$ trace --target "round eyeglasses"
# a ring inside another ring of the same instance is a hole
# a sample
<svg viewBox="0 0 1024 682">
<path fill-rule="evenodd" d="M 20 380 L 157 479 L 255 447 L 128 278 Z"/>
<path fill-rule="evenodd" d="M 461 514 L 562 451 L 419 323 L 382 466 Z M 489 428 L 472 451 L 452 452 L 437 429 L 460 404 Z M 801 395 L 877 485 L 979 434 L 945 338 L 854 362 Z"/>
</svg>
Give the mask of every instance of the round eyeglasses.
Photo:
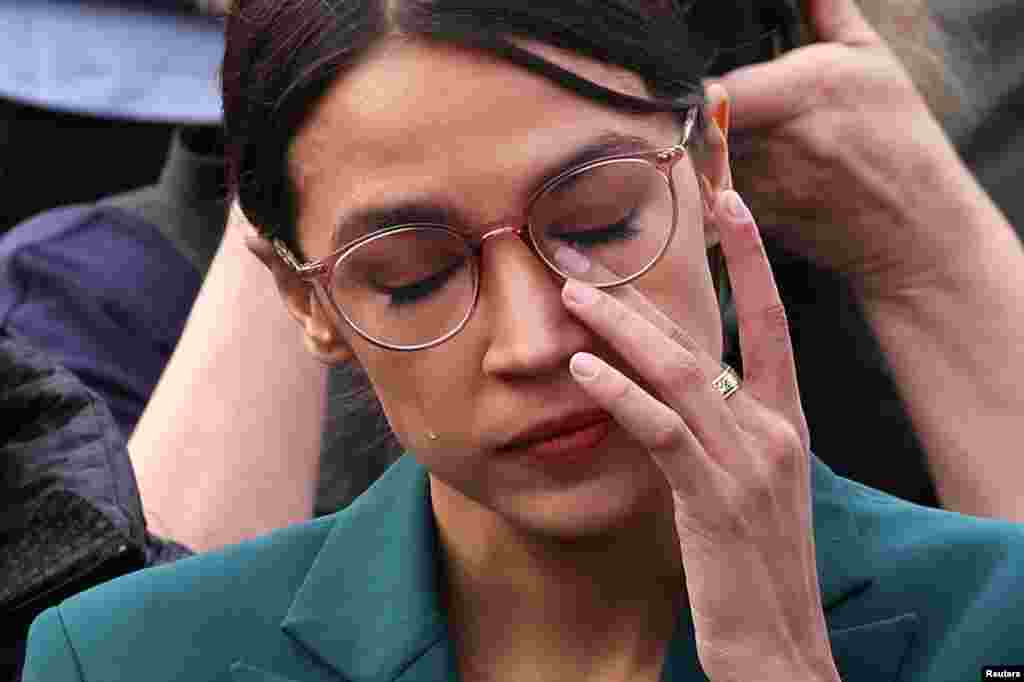
<svg viewBox="0 0 1024 682">
<path fill-rule="evenodd" d="M 276 252 L 301 278 L 312 283 L 321 301 L 328 303 L 338 316 L 369 342 L 395 351 L 414 351 L 436 346 L 458 333 L 469 320 L 478 301 L 482 244 L 488 238 L 508 233 L 517 234 L 552 272 L 564 279 L 573 278 L 603 289 L 623 285 L 645 274 L 661 259 L 675 235 L 678 213 L 672 170 L 682 157 L 696 120 L 696 107 L 687 113 L 680 142 L 670 148 L 602 158 L 563 172 L 543 184 L 528 201 L 524 226 L 498 228 L 472 240 L 446 224 L 408 223 L 378 229 L 347 244 L 321 260 L 304 265 L 280 239 L 272 240 Z"/>
</svg>

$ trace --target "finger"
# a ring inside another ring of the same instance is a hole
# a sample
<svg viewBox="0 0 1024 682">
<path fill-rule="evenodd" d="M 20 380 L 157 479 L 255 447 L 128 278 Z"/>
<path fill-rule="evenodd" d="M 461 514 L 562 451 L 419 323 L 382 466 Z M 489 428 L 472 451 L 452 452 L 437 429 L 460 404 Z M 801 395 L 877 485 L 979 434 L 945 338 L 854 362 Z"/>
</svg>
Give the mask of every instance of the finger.
<svg viewBox="0 0 1024 682">
<path fill-rule="evenodd" d="M 815 102 L 820 75 L 812 63 L 798 50 L 770 62 L 746 66 L 734 70 L 711 82 L 722 85 L 728 93 L 731 103 L 731 129 L 735 131 L 775 127 L 799 117 L 812 108 Z"/>
<path fill-rule="evenodd" d="M 715 209 L 715 216 L 721 232 L 721 244 L 733 293 L 739 329 L 741 353 L 747 389 L 770 406 L 792 415 L 794 407 L 799 411 L 799 399 L 792 347 L 787 318 L 756 223 L 739 195 L 731 189 L 721 193 Z"/>
<path fill-rule="evenodd" d="M 639 314 L 651 323 L 671 340 L 694 355 L 709 372 L 718 367 L 719 361 L 706 352 L 687 332 L 680 327 L 632 285 L 616 286 L 614 297 Z M 563 247 L 554 257 L 567 272 L 587 275 L 605 281 L 615 279 L 617 275 L 603 266 L 599 261 L 590 259 L 578 251 Z M 574 288 L 578 285 L 597 291 L 594 287 L 567 278 L 566 286 Z M 568 252 L 567 258 L 561 252 Z"/>
<path fill-rule="evenodd" d="M 569 363 L 572 376 L 587 394 L 650 453 L 674 490 L 683 497 L 693 497 L 699 492 L 706 492 L 723 474 L 717 464 L 708 458 L 702 445 L 678 413 L 648 393 L 632 379 L 594 355 L 580 352 L 574 355 Z"/>
<path fill-rule="evenodd" d="M 878 40 L 877 34 L 853 0 L 805 0 L 804 4 L 806 14 L 820 41 L 825 42 L 838 42 L 849 45 L 869 44 Z"/>
<path fill-rule="evenodd" d="M 724 462 L 740 433 L 735 415 L 711 382 L 721 370 L 720 363 L 698 348 L 688 336 L 680 331 L 660 312 L 646 311 L 659 325 L 637 310 L 652 305 L 634 288 L 627 285 L 617 290 L 615 296 L 570 279 L 563 290 L 563 297 L 568 308 L 603 339 L 636 370 L 638 377 L 679 414 L 712 457 Z M 620 300 L 618 296 L 626 297 L 630 302 Z"/>
</svg>

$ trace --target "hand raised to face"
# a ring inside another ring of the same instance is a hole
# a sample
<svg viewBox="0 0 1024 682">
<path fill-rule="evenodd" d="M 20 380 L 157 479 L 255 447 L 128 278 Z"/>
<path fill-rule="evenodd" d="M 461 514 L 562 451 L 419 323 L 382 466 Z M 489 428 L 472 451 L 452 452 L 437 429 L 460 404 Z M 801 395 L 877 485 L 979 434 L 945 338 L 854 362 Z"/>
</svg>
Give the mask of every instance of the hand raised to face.
<svg viewBox="0 0 1024 682">
<path fill-rule="evenodd" d="M 688 334 L 628 285 L 608 293 L 569 280 L 562 294 L 568 308 L 631 365 L 620 369 L 589 353 L 575 353 L 569 367 L 580 386 L 651 454 L 672 487 L 676 523 L 701 662 L 710 679 L 838 679 L 831 656 L 818 587 L 812 531 L 809 473 L 809 438 L 800 402 L 786 318 L 754 220 L 735 191 L 723 192 L 715 210 L 723 251 L 734 290 L 746 378 L 741 390 L 726 399 L 712 383 L 722 365 L 691 340 Z"/>
</svg>

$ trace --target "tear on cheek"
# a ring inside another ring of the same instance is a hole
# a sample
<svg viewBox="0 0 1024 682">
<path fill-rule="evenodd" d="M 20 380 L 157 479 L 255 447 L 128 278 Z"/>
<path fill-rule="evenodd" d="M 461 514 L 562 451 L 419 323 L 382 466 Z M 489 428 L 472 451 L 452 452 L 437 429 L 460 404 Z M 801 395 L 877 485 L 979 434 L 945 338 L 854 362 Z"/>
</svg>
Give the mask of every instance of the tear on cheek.
<svg viewBox="0 0 1024 682">
<path fill-rule="evenodd" d="M 567 246 L 561 246 L 554 252 L 554 260 L 563 271 L 569 274 L 576 275 L 581 275 L 589 271 L 591 267 L 591 263 L 589 259 L 581 253 Z"/>
</svg>

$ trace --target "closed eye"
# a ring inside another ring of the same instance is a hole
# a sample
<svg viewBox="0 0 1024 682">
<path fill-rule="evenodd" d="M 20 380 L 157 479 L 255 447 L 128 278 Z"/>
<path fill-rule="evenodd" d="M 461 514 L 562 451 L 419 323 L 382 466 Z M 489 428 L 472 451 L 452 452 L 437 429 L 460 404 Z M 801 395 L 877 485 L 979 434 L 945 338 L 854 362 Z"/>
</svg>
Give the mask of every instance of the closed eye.
<svg viewBox="0 0 1024 682">
<path fill-rule="evenodd" d="M 408 284 L 396 287 L 377 285 L 377 289 L 390 297 L 387 305 L 397 307 L 414 304 L 426 298 L 443 287 L 446 283 L 465 263 L 465 259 L 459 259 L 449 266 L 429 276 Z"/>
<path fill-rule="evenodd" d="M 640 234 L 641 230 L 636 227 L 634 220 L 638 208 L 634 208 L 621 220 L 613 224 L 591 228 L 561 228 L 557 225 L 549 227 L 546 231 L 549 238 L 559 239 L 576 248 L 583 248 L 599 246 L 605 244 L 632 239 Z"/>
</svg>

